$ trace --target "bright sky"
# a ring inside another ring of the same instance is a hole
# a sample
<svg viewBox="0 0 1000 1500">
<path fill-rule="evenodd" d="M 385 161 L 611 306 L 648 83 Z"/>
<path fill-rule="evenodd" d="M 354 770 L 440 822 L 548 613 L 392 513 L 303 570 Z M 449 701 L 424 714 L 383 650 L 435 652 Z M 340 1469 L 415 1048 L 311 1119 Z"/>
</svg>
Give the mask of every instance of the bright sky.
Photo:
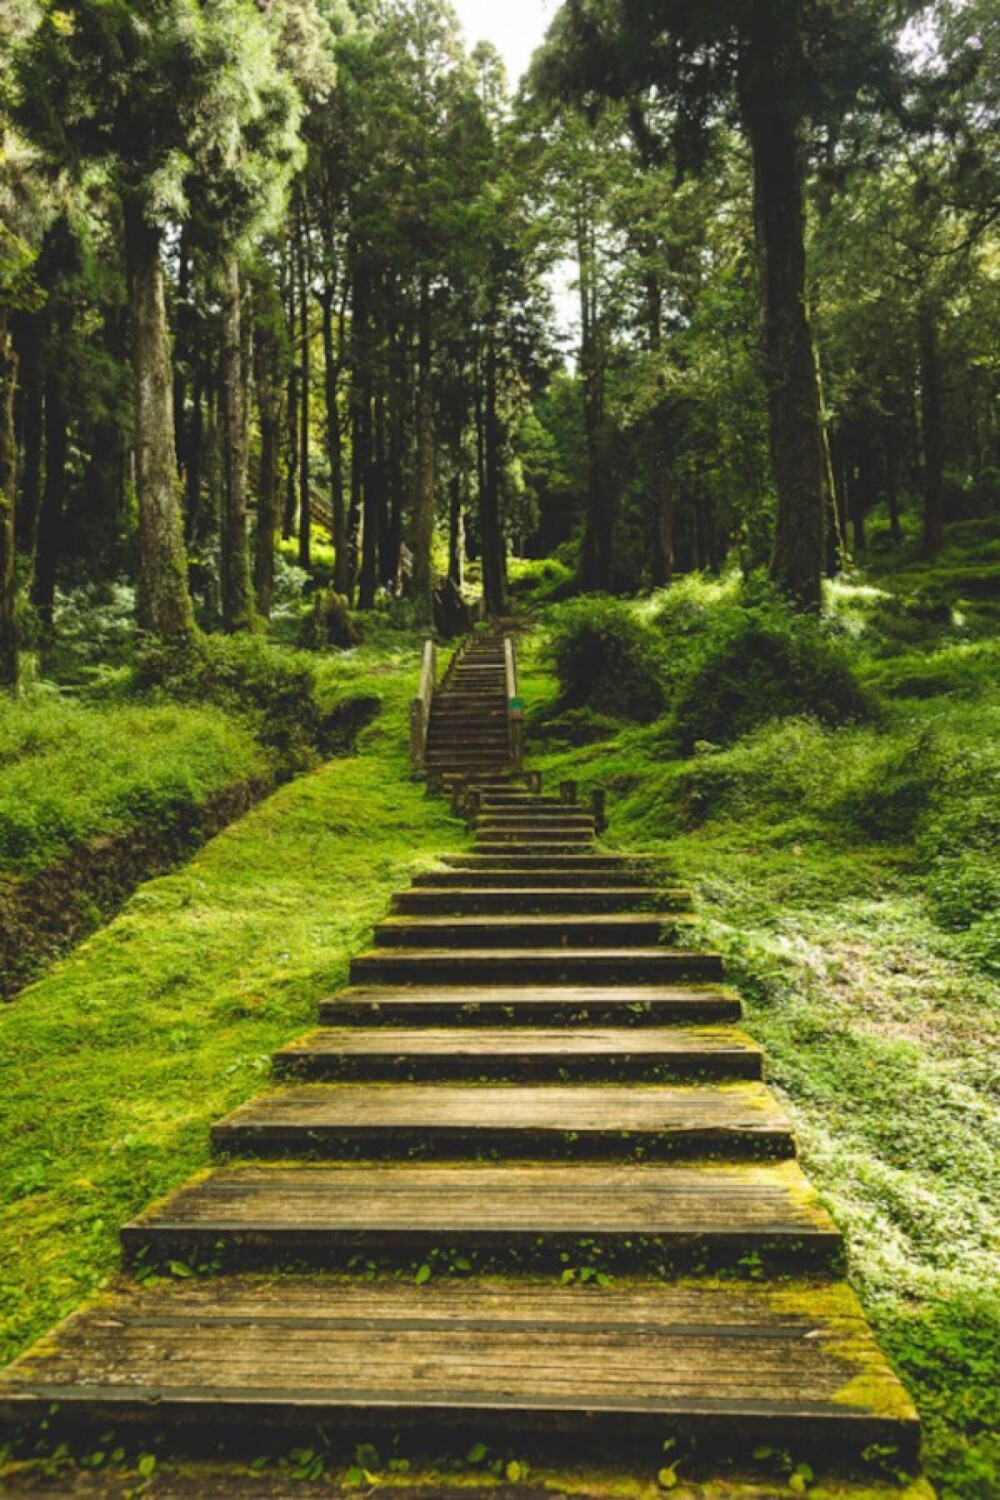
<svg viewBox="0 0 1000 1500">
<path fill-rule="evenodd" d="M 558 6 L 559 0 L 451 0 L 462 24 L 469 47 L 482 40 L 491 41 L 503 56 L 507 67 L 509 87 L 513 90 L 540 42 Z"/>
</svg>

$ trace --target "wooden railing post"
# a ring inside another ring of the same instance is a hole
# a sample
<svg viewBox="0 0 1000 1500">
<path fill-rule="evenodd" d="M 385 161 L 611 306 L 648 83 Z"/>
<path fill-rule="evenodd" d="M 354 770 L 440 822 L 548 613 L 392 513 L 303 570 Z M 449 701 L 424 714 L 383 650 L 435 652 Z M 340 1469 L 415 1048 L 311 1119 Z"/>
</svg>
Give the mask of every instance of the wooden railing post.
<svg viewBox="0 0 1000 1500">
<path fill-rule="evenodd" d="M 596 832 L 601 833 L 607 829 L 606 802 L 606 791 L 602 788 L 593 788 L 591 792 L 591 806 Z"/>
<path fill-rule="evenodd" d="M 524 719 L 524 708 L 519 696 L 515 637 L 510 633 L 505 633 L 504 640 L 509 741 L 510 753 L 513 770 L 517 773 L 523 771 L 525 746 Z"/>
<path fill-rule="evenodd" d="M 425 769 L 427 739 L 437 675 L 437 650 L 433 637 L 427 637 L 424 643 L 419 691 L 418 696 L 411 701 L 410 718 L 411 752 L 411 764 L 414 773 L 421 773 Z"/>
</svg>

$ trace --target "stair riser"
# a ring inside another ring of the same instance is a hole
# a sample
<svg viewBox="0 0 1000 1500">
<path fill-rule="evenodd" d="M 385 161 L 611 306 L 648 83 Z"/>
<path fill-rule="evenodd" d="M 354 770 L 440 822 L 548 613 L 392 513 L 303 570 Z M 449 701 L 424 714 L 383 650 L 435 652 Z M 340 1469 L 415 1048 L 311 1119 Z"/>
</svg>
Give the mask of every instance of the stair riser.
<svg viewBox="0 0 1000 1500">
<path fill-rule="evenodd" d="M 530 1055 L 489 1059 L 478 1056 L 407 1057 L 405 1036 L 400 1037 L 400 1057 L 332 1057 L 324 1054 L 309 1058 L 277 1054 L 273 1061 L 276 1078 L 296 1082 L 464 1082 L 489 1083 L 630 1082 L 654 1084 L 703 1079 L 715 1081 L 759 1081 L 763 1075 L 761 1054 L 742 1050 L 681 1055 L 668 1060 L 624 1055 L 566 1056 L 558 1060 Z"/>
<path fill-rule="evenodd" d="M 623 953 L 612 958 L 583 950 L 576 952 L 568 950 L 562 955 L 543 958 L 514 951 L 486 959 L 460 955 L 431 957 L 395 955 L 357 957 L 351 964 L 351 982 L 355 984 L 492 984 L 535 982 L 549 984 L 580 982 L 594 984 L 616 983 L 653 984 L 691 980 L 713 983 L 722 980 L 722 962 L 716 955 L 686 955 L 664 951 L 663 955 L 641 956 Z"/>
<path fill-rule="evenodd" d="M 189 1265 L 211 1264 L 214 1272 L 298 1269 L 339 1272 L 350 1269 L 357 1256 L 378 1261 L 380 1271 L 412 1271 L 445 1243 L 453 1259 L 467 1259 L 473 1274 L 557 1275 L 581 1259 L 581 1242 L 586 1242 L 585 1259 L 611 1274 L 657 1276 L 732 1269 L 742 1260 L 752 1260 L 754 1269 L 774 1274 L 833 1274 L 842 1271 L 845 1250 L 840 1234 L 817 1230 L 734 1232 L 718 1229 L 677 1235 L 667 1226 L 655 1233 L 611 1232 L 582 1225 L 577 1234 L 546 1233 L 543 1227 L 470 1230 L 464 1227 L 344 1228 L 262 1224 L 251 1229 L 219 1219 L 217 1223 L 193 1227 L 186 1223 L 126 1226 L 121 1235 L 123 1260 L 128 1269 L 138 1264 L 164 1268 L 171 1259 Z"/>
<path fill-rule="evenodd" d="M 514 1432 L 519 1456 L 534 1463 L 609 1464 L 619 1470 L 625 1453 L 631 1469 L 655 1469 L 662 1460 L 665 1437 L 672 1437 L 715 1471 L 728 1458 L 754 1472 L 753 1452 L 763 1446 L 837 1469 L 862 1462 L 866 1450 L 888 1449 L 897 1468 L 916 1468 L 919 1455 L 919 1427 L 872 1415 L 802 1413 L 801 1417 L 775 1416 L 766 1400 L 728 1412 L 723 1402 L 695 1412 L 680 1398 L 677 1407 L 607 1411 L 556 1400 L 546 1409 L 509 1397 L 501 1405 L 478 1403 L 461 1392 L 446 1392 L 438 1399 L 404 1404 L 351 1390 L 348 1370 L 342 1391 L 324 1397 L 278 1388 L 251 1400 L 239 1395 L 176 1398 L 159 1384 L 133 1390 L 105 1387 L 98 1401 L 84 1391 L 53 1385 L 0 1401 L 0 1425 L 44 1431 L 47 1447 L 64 1440 L 69 1448 L 88 1452 L 101 1428 L 115 1428 L 117 1441 L 141 1444 L 155 1435 L 160 1456 L 254 1459 L 262 1454 L 285 1455 L 295 1446 L 315 1449 L 317 1429 L 340 1450 L 351 1453 L 359 1442 L 372 1442 L 382 1450 L 432 1462 L 447 1454 L 463 1455 L 473 1443 L 484 1442 L 502 1453 L 509 1451 Z M 637 1341 L 636 1360 L 647 1357 Z"/>
<path fill-rule="evenodd" d="M 595 873 L 620 875 L 632 880 L 638 873 L 640 880 L 651 876 L 666 877 L 670 873 L 659 866 L 647 863 L 633 862 L 622 856 L 593 854 L 586 850 L 567 855 L 549 857 L 543 853 L 535 854 L 506 849 L 499 856 L 483 855 L 480 851 L 442 857 L 442 862 L 450 870 L 461 870 L 468 873 L 481 871 L 518 870 L 525 872 L 548 870 L 581 875 L 588 879 Z"/>
<path fill-rule="evenodd" d="M 698 1128 L 678 1129 L 656 1133 L 607 1129 L 583 1131 L 534 1128 L 470 1128 L 422 1124 L 413 1128 L 344 1126 L 299 1128 L 292 1124 L 246 1127 L 221 1123 L 211 1128 L 213 1151 L 228 1156 L 349 1161 L 364 1160 L 431 1160 L 450 1161 L 503 1160 L 647 1162 L 706 1159 L 721 1161 L 760 1161 L 793 1159 L 795 1152 L 794 1138 L 789 1131 Z"/>
<path fill-rule="evenodd" d="M 598 870 L 589 874 L 562 870 L 487 869 L 483 870 L 453 868 L 445 872 L 427 872 L 415 877 L 415 890 L 404 894 L 416 896 L 437 888 L 475 891 L 510 890 L 520 887 L 531 889 L 545 888 L 554 898 L 584 891 L 605 891 L 612 900 L 618 890 L 638 892 L 644 881 L 634 873 L 627 871 Z M 641 890 L 641 899 L 653 899 L 658 889 L 656 883 L 650 882 Z M 663 899 L 681 901 L 681 896 L 668 892 Z M 690 903 L 690 896 L 684 892 L 683 909 Z"/>
<path fill-rule="evenodd" d="M 454 915 L 585 914 L 599 915 L 653 910 L 683 912 L 689 909 L 690 903 L 682 897 L 660 897 L 654 888 L 641 892 L 623 886 L 620 892 L 587 890 L 569 891 L 554 890 L 543 892 L 529 889 L 520 894 L 510 890 L 470 890 L 460 893 L 453 891 L 416 890 L 398 895 L 393 899 L 393 909 L 401 914 L 416 915 Z"/>
<path fill-rule="evenodd" d="M 483 926 L 473 918 L 461 919 L 452 926 L 421 927 L 416 921 L 397 926 L 390 922 L 379 923 L 374 933 L 379 948 L 400 947 L 450 948 L 458 953 L 467 948 L 509 948 L 563 947 L 570 949 L 601 947 L 653 946 L 659 941 L 663 926 L 661 919 L 640 923 L 616 923 L 613 917 L 595 918 L 593 923 L 568 928 L 557 919 L 539 924 L 519 925 L 516 916 L 505 927 Z"/>
<path fill-rule="evenodd" d="M 508 1005 L 501 1002 L 450 1002 L 443 992 L 441 1001 L 415 1004 L 406 1001 L 334 999 L 321 1005 L 320 1018 L 322 1024 L 395 1027 L 424 1026 L 485 1027 L 507 1028 L 512 1024 L 546 1027 L 610 1026 L 631 1027 L 724 1023 L 737 1022 L 742 1016 L 742 1003 L 735 997 L 708 995 L 683 1001 L 629 1002 L 578 1002 L 547 1000 L 526 1004 Z"/>
</svg>

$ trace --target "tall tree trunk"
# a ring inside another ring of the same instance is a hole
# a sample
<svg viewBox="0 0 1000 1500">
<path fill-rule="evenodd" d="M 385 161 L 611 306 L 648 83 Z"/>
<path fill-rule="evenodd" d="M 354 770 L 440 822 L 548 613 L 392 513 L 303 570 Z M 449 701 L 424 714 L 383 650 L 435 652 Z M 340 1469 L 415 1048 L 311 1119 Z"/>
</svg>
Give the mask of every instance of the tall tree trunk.
<svg viewBox="0 0 1000 1500">
<path fill-rule="evenodd" d="M 656 531 L 652 570 L 653 587 L 668 587 L 673 581 L 675 561 L 675 548 L 674 533 L 676 513 L 676 491 L 673 470 L 669 454 L 661 447 L 659 453 L 659 472 L 657 478 L 658 500 L 656 516 Z"/>
<path fill-rule="evenodd" d="M 20 432 L 22 458 L 20 496 L 15 512 L 15 538 L 17 550 L 32 563 L 35 555 L 42 487 L 42 465 L 44 421 L 44 387 L 41 356 L 42 321 L 38 313 L 23 314 L 12 323 L 18 360 L 19 378 Z"/>
<path fill-rule="evenodd" d="M 413 590 L 418 622 L 428 626 L 433 624 L 434 612 L 433 547 L 435 520 L 435 496 L 433 367 L 429 276 L 425 272 L 421 278 L 418 329 L 417 454 L 416 492 L 413 537 L 414 541 Z"/>
<path fill-rule="evenodd" d="M 254 575 L 257 609 L 266 620 L 270 618 L 273 592 L 275 543 L 280 522 L 282 504 L 280 462 L 282 415 L 282 382 L 281 355 L 273 329 L 266 313 L 255 326 L 255 368 L 261 449 L 254 559 Z"/>
<path fill-rule="evenodd" d="M 333 523 L 333 541 L 335 556 L 334 587 L 339 594 L 347 596 L 349 573 L 344 490 L 341 418 L 338 398 L 340 373 L 342 358 L 340 351 L 335 349 L 335 335 L 333 309 L 334 285 L 331 279 L 325 284 L 322 299 L 327 452 L 331 476 L 331 500 Z"/>
<path fill-rule="evenodd" d="M 299 495 L 299 541 L 298 556 L 300 568 L 308 570 L 311 566 L 310 427 L 311 363 L 308 276 L 308 252 L 304 212 L 299 222 L 298 264 L 299 278 L 299 332 L 302 354 L 301 364 L 302 378 L 300 420 Z"/>
<path fill-rule="evenodd" d="M 43 640 L 48 644 L 52 631 L 56 578 L 64 514 L 69 438 L 69 420 L 62 384 L 62 370 L 54 369 L 47 374 L 45 382 L 45 478 L 39 517 L 35 568 L 32 586 L 32 601 L 37 610 L 42 627 Z"/>
<path fill-rule="evenodd" d="M 184 501 L 185 531 L 188 538 L 196 543 L 201 537 L 202 488 L 205 436 L 203 376 L 199 372 L 194 381 L 191 398 L 191 407 L 187 425 L 186 438 L 187 459 L 184 476 Z"/>
<path fill-rule="evenodd" d="M 190 459 L 187 402 L 188 365 L 190 360 L 191 310 L 190 296 L 191 262 L 188 225 L 181 232 L 178 253 L 178 280 L 174 319 L 175 333 L 173 353 L 173 401 L 178 470 L 186 489 L 186 477 Z"/>
<path fill-rule="evenodd" d="M 484 438 L 484 486 L 480 499 L 480 520 L 484 606 L 488 619 L 503 616 L 505 608 L 505 553 L 500 514 L 501 454 L 502 441 L 498 408 L 496 333 L 492 325 L 487 332 L 484 356 L 484 385 L 483 402 Z"/>
<path fill-rule="evenodd" d="M 802 138 L 802 44 L 797 0 L 754 0 L 749 39 L 741 73 L 741 104 L 753 154 L 755 212 L 761 292 L 764 379 L 768 398 L 770 446 L 777 504 L 771 578 L 804 609 L 820 609 L 826 497 L 822 450 L 821 411 L 815 360 L 805 298 L 804 157 Z"/>
<path fill-rule="evenodd" d="M 456 456 L 456 462 L 451 481 L 449 508 L 448 579 L 460 591 L 464 582 L 464 550 L 465 540 L 463 494 L 463 477 L 460 465 L 460 459 Z"/>
<path fill-rule="evenodd" d="M 124 205 L 131 320 L 131 344 L 135 393 L 136 473 L 139 508 L 140 580 L 139 619 L 142 626 L 164 640 L 185 644 L 194 638 L 194 620 L 187 583 L 181 512 L 176 472 L 170 356 L 158 231 L 148 227 L 138 203 L 127 199 Z"/>
<path fill-rule="evenodd" d="M 289 366 L 287 388 L 287 426 L 286 433 L 287 453 L 286 488 L 282 530 L 284 540 L 290 540 L 294 536 L 297 507 L 299 461 L 299 371 L 294 358 Z M 294 260 L 290 254 L 287 278 L 287 323 L 290 340 L 294 348 L 296 337 L 297 321 Z"/>
<path fill-rule="evenodd" d="M 923 548 L 926 554 L 933 554 L 941 550 L 944 540 L 944 464 L 943 385 L 938 324 L 936 309 L 930 298 L 924 298 L 919 309 L 919 344 L 924 492 Z"/>
<path fill-rule="evenodd" d="M 364 400 L 359 414 L 361 426 L 358 436 L 362 464 L 363 494 L 362 547 L 358 599 L 359 608 L 365 610 L 373 609 L 378 577 L 379 527 L 380 517 L 379 476 L 374 437 L 370 364 L 366 363 L 364 386 Z"/>
<path fill-rule="evenodd" d="M 902 543 L 902 534 L 899 493 L 899 452 L 894 423 L 890 420 L 886 425 L 884 431 L 884 453 L 886 498 L 891 537 L 895 545 Z"/>
<path fill-rule="evenodd" d="M 223 268 L 222 342 L 222 384 L 221 388 L 224 500 L 220 542 L 220 575 L 224 629 L 231 633 L 251 628 L 253 615 L 250 586 L 247 528 L 247 447 L 244 414 L 243 349 L 240 272 L 236 254 L 229 252 Z"/>
<path fill-rule="evenodd" d="M 584 209 L 579 209 L 577 224 L 577 247 L 581 316 L 580 374 L 587 461 L 587 503 L 581 562 L 581 584 L 587 592 L 606 592 L 611 588 L 614 526 L 613 497 L 604 474 L 604 399 L 602 362 L 598 342 L 597 297 L 592 229 Z"/>
<path fill-rule="evenodd" d="M 394 592 L 399 584 L 400 561 L 405 494 L 404 464 L 405 460 L 407 419 L 407 389 L 405 359 L 401 354 L 399 362 L 401 366 L 393 383 L 389 421 L 387 468 L 387 526 L 386 545 L 380 552 L 380 579 L 382 586 Z"/>
<path fill-rule="evenodd" d="M 19 671 L 16 614 L 15 534 L 16 448 L 14 426 L 14 403 L 17 384 L 18 359 L 8 321 L 4 317 L 0 322 L 0 689 L 16 694 L 19 683 Z"/>
</svg>

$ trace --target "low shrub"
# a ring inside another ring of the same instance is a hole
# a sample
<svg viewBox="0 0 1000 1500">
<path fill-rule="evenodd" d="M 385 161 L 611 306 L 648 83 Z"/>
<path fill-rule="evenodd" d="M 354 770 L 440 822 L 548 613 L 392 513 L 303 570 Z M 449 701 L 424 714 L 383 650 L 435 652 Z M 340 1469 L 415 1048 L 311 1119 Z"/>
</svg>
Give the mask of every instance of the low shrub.
<svg viewBox="0 0 1000 1500">
<path fill-rule="evenodd" d="M 697 653 L 695 663 L 680 686 L 674 705 L 674 722 L 682 748 L 689 753 L 698 741 L 729 744 L 760 724 L 775 719 L 808 716 L 828 725 L 862 722 L 875 716 L 875 702 L 859 681 L 845 648 L 827 633 L 819 621 L 800 615 L 772 592 L 761 587 L 743 592 L 734 604 L 720 609 L 707 625 L 708 635 Z"/>
<path fill-rule="evenodd" d="M 666 705 L 661 645 L 654 630 L 638 618 L 627 603 L 601 596 L 588 596 L 560 606 L 554 615 L 548 650 L 558 680 L 560 710 L 589 708 L 597 713 L 640 722 L 651 722 L 663 712 Z"/>
<path fill-rule="evenodd" d="M 349 649 L 359 644 L 362 638 L 362 632 L 356 620 L 352 618 L 347 600 L 332 589 L 323 589 L 316 593 L 312 604 L 300 622 L 298 642 L 303 648 L 311 650 Z"/>
</svg>

